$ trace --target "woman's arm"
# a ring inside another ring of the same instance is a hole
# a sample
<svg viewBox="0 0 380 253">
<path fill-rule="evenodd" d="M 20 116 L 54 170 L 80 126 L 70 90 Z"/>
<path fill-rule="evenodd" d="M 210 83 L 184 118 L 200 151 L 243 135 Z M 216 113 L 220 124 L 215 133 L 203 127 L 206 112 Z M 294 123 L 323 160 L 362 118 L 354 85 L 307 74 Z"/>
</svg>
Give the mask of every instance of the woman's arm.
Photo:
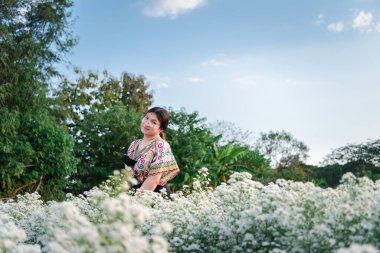
<svg viewBox="0 0 380 253">
<path fill-rule="evenodd" d="M 148 177 L 143 183 L 141 187 L 142 188 L 145 190 L 147 190 L 154 191 L 154 190 L 157 186 L 158 185 L 162 174 L 160 173 Z"/>
</svg>

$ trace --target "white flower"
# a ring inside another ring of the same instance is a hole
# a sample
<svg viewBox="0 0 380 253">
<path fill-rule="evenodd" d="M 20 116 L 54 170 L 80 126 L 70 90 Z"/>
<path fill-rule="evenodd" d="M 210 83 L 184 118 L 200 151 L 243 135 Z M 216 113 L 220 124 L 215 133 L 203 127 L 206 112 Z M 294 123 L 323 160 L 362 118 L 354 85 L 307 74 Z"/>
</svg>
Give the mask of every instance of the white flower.
<svg viewBox="0 0 380 253">
<path fill-rule="evenodd" d="M 79 196 L 68 195 L 65 202 L 43 203 L 37 194 L 23 195 L 16 201 L 0 203 L 0 248 L 4 247 L 10 252 L 39 252 L 38 242 L 46 252 L 147 252 L 269 252 L 378 252 L 378 225 L 380 221 L 380 181 L 373 182 L 367 178 L 358 178 L 351 174 L 344 175 L 341 185 L 335 188 L 323 189 L 312 184 L 282 180 L 266 185 L 253 181 L 248 173 L 233 173 L 227 183 L 223 183 L 211 192 L 206 190 L 206 169 L 202 168 L 188 192 L 173 193 L 173 201 L 166 200 L 157 193 L 139 190 L 135 197 L 123 192 L 112 198 L 106 191 L 95 188 Z"/>
</svg>

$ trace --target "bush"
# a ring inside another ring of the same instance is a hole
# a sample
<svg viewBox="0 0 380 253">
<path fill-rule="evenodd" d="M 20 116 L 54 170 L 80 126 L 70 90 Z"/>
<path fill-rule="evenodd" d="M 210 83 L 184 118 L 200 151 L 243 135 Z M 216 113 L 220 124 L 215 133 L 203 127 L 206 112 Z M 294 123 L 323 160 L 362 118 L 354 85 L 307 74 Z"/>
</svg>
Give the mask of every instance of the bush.
<svg viewBox="0 0 380 253">
<path fill-rule="evenodd" d="M 18 202 L 0 203 L 0 213 L 6 214 L 15 225 L 12 230 L 22 229 L 26 232 L 28 245 L 40 245 L 43 252 L 51 252 L 55 250 L 83 252 L 87 250 L 94 252 L 186 252 L 352 252 L 376 252 L 380 245 L 380 181 L 373 182 L 367 178 L 358 178 L 348 172 L 342 179 L 342 184 L 335 189 L 323 189 L 310 183 L 288 181 L 281 179 L 266 186 L 258 182 L 252 180 L 250 173 L 234 173 L 227 182 L 222 184 L 213 190 L 208 187 L 207 178 L 207 170 L 202 169 L 194 181 L 193 188 L 173 194 L 173 201 L 166 200 L 156 193 L 140 191 L 134 196 L 123 192 L 111 198 L 109 190 L 103 191 L 96 188 L 77 197 L 69 195 L 65 202 L 50 202 L 45 204 L 39 200 L 38 195 L 30 195 L 20 196 Z M 110 182 L 122 182 L 114 177 L 122 178 L 124 173 L 116 174 Z M 20 238 L 13 238 L 14 243 L 20 244 Z M 0 233 L 0 242 L 5 239 L 4 235 Z"/>
</svg>

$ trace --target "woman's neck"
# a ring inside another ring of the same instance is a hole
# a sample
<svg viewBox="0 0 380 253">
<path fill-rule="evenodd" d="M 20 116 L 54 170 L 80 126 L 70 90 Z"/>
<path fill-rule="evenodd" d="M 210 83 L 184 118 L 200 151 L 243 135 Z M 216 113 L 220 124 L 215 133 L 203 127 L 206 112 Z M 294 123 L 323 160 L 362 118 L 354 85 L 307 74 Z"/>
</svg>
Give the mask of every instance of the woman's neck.
<svg viewBox="0 0 380 253">
<path fill-rule="evenodd" d="M 144 135 L 143 140 L 148 142 L 153 140 L 156 139 L 160 138 L 160 136 L 158 135 L 150 136 Z"/>
</svg>

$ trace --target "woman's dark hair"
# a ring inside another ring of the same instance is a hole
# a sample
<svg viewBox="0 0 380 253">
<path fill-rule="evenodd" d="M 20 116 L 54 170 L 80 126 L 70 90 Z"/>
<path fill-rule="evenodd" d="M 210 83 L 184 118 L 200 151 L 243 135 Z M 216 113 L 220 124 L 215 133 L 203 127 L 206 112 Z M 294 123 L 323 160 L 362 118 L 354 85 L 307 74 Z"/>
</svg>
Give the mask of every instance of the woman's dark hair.
<svg viewBox="0 0 380 253">
<path fill-rule="evenodd" d="M 154 108 L 150 108 L 145 114 L 145 115 L 148 113 L 155 113 L 159 122 L 160 122 L 160 127 L 164 132 L 167 128 L 169 123 L 169 114 L 167 110 L 163 108 L 159 107 L 152 107 Z M 160 136 L 161 138 L 165 140 L 166 139 L 164 133 L 162 132 L 161 131 Z"/>
</svg>

